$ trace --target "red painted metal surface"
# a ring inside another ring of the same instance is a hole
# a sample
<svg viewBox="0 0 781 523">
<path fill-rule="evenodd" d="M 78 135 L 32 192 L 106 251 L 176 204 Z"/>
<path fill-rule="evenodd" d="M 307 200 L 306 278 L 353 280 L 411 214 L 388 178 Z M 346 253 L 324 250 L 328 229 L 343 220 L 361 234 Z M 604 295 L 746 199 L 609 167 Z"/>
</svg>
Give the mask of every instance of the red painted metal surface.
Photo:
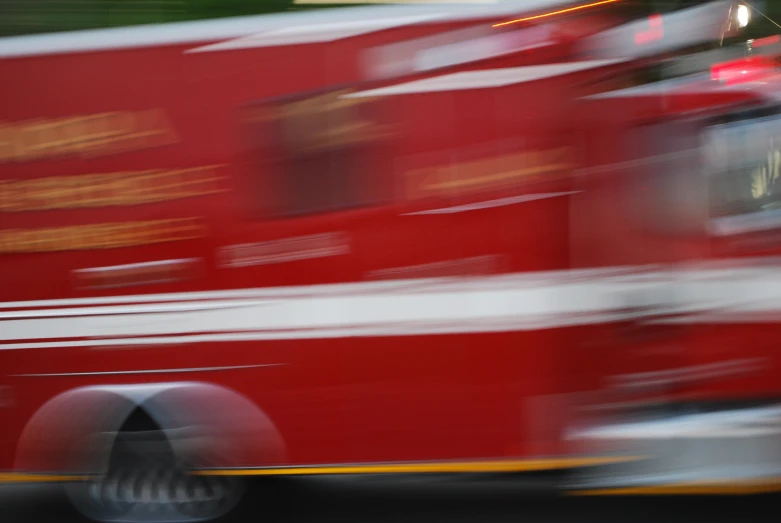
<svg viewBox="0 0 781 523">
<path fill-rule="evenodd" d="M 583 100 L 584 96 L 618 87 L 627 71 L 621 63 L 490 86 L 411 91 L 355 104 L 330 94 L 336 88 L 356 92 L 461 72 L 569 62 L 572 42 L 589 31 L 568 27 L 567 36 L 541 47 L 447 69 L 370 82 L 361 67 L 364 49 L 470 25 L 445 24 L 403 27 L 323 44 L 272 46 L 220 52 L 186 53 L 195 44 L 0 59 L 2 113 L 0 181 L 15 187 L 3 193 L 0 298 L 10 312 L 50 311 L 72 306 L 58 301 L 147 295 L 147 305 L 162 294 L 320 286 L 405 278 L 407 286 L 432 284 L 422 277 L 461 276 L 466 284 L 485 276 L 529 274 L 544 286 L 550 271 L 705 260 L 718 257 L 715 246 L 703 235 L 668 237 L 639 236 L 628 225 L 620 188 L 635 172 L 580 176 L 577 169 L 605 166 L 636 158 L 637 150 L 624 143 L 631 129 L 652 120 L 672 121 L 695 112 L 758 103 L 763 94 L 718 90 L 692 94 L 683 89 L 673 96 Z M 176 374 L 111 374 L 117 372 L 280 364 L 266 368 L 192 372 L 183 379 L 220 384 L 248 398 L 272 420 L 286 443 L 288 464 L 384 462 L 568 455 L 563 434 L 583 393 L 602 389 L 605 377 L 615 372 L 665 368 L 682 360 L 696 364 L 751 354 L 768 357 L 776 326 L 697 325 L 676 339 L 686 347 L 683 356 L 640 356 L 645 339 L 622 338 L 609 319 L 517 330 L 393 335 L 302 335 L 289 338 L 109 346 L 90 333 L 68 337 L 27 336 L 14 349 L 0 350 L 1 384 L 12 391 L 13 406 L 1 410 L 0 469 L 13 469 L 16 443 L 28 419 L 51 398 L 76 387 L 180 380 Z M 766 375 L 684 391 L 706 397 L 777 394 L 776 361 Z M 332 123 L 297 101 L 319 94 L 351 128 L 324 133 Z M 107 183 L 98 178 L 69 184 L 44 180 L 107 174 L 129 182 L 91 195 L 78 187 Z M 164 220 L 196 220 L 178 241 L 150 242 L 161 235 L 182 233 L 154 229 Z M 85 232 L 85 225 L 155 221 L 147 230 Z M 169 272 L 137 264 L 194 259 Z M 485 204 L 530 195 L 560 194 L 513 205 Z M 174 186 L 182 197 L 155 200 L 149 179 L 163 192 Z M 62 119 L 118 112 L 97 124 Z M 158 328 L 144 324 L 144 332 L 178 333 L 175 322 Z M 92 249 L 73 250 L 62 241 L 69 234 Z M 201 192 L 180 187 L 201 172 Z M 90 148 L 66 141 L 92 132 Z M 20 234 L 27 229 L 50 229 L 33 240 Z M 748 352 L 742 350 L 748 331 L 757 340 Z M 121 235 L 133 246 L 114 246 L 110 240 Z M 57 246 L 66 246 L 51 252 L 11 252 Z M 103 268 L 87 281 L 77 271 Z M 615 356 L 628 347 L 633 351 L 623 360 Z M 46 346 L 75 339 L 74 346 Z M 327 211 L 298 212 L 320 205 Z M 452 210 L 477 204 L 469 213 Z M 53 468 L 44 458 L 36 468 Z M 137 133 L 123 142 L 116 135 Z"/>
</svg>

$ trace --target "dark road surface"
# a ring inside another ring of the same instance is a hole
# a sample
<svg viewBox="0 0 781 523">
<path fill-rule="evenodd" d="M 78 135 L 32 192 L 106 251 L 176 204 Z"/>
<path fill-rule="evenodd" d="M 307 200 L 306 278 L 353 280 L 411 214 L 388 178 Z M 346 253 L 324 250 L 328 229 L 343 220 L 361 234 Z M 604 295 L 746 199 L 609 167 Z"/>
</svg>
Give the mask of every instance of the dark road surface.
<svg viewBox="0 0 781 523">
<path fill-rule="evenodd" d="M 296 481 L 270 489 L 261 484 L 253 487 L 244 503 L 225 523 L 261 522 L 276 523 L 512 523 L 744 523 L 758 521 L 779 522 L 778 507 L 781 496 L 733 497 L 703 497 L 571 498 L 537 493 L 516 481 L 419 480 L 360 478 L 329 479 L 320 478 Z M 0 487 L 0 523 L 80 523 L 84 521 L 71 510 L 64 497 L 54 487 Z"/>
</svg>

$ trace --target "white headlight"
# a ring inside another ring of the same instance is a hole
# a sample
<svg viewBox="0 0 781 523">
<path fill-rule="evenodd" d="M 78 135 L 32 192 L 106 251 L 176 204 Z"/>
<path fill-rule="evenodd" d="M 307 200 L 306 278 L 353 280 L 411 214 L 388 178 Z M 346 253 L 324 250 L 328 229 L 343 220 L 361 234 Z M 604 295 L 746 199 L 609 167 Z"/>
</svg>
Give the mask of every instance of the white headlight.
<svg viewBox="0 0 781 523">
<path fill-rule="evenodd" d="M 737 9 L 737 20 L 739 27 L 746 27 L 749 22 L 750 17 L 750 13 L 749 8 L 745 5 L 740 4 Z"/>
</svg>

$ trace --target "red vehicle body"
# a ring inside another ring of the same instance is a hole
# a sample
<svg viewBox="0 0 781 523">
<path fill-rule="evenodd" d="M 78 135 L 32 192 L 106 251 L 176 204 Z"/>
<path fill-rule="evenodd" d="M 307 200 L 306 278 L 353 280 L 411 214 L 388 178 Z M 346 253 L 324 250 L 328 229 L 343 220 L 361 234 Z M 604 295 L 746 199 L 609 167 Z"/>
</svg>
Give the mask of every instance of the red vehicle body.
<svg viewBox="0 0 781 523">
<path fill-rule="evenodd" d="M 660 398 L 675 405 L 738 399 L 766 401 L 779 395 L 773 307 L 742 307 L 759 288 L 772 303 L 773 269 L 752 270 L 776 250 L 768 228 L 748 236 L 706 234 L 707 205 L 689 208 L 673 196 L 706 194 L 691 171 L 701 167 L 700 131 L 739 109 L 774 107 L 776 76 L 733 88 L 712 80 L 634 87 L 647 65 L 637 60 L 604 59 L 579 50 L 589 37 L 619 23 L 600 11 L 593 16 L 553 19 L 520 28 L 490 28 L 507 14 L 431 20 L 300 25 L 281 31 L 216 22 L 162 31 L 127 30 L 0 41 L 3 109 L 0 130 L 0 383 L 3 396 L 0 466 L 15 481 L 36 473 L 56 479 L 104 469 L 80 458 L 95 434 L 113 434 L 140 408 L 162 429 L 204 428 L 217 458 L 188 453 L 187 466 L 216 475 L 569 469 L 634 458 L 647 439 L 618 438 L 600 415 L 584 414 L 582 407 Z M 631 393 L 607 384 L 621 376 L 642 391 Z M 709 311 L 720 298 L 727 313 L 744 312 L 726 319 Z M 643 388 L 651 371 L 665 374 Z M 727 365 L 727 372 L 707 370 L 711 364 Z"/>
</svg>

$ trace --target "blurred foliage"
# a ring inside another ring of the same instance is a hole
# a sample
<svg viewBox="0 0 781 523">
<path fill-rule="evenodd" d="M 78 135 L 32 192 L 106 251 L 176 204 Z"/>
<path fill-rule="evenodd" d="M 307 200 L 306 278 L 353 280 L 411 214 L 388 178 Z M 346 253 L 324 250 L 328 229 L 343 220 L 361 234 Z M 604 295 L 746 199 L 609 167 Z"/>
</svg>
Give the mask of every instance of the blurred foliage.
<svg viewBox="0 0 781 523">
<path fill-rule="evenodd" d="M 0 0 L 0 35 L 5 36 L 12 35 L 156 23 L 269 13 L 302 9 L 293 4 L 293 0 Z"/>
<path fill-rule="evenodd" d="M 330 8 L 335 6 L 297 6 L 290 0 L 0 0 L 0 36 L 155 23 L 281 12 L 294 10 Z M 626 0 L 620 5 L 629 13 L 640 16 L 654 12 L 665 12 L 701 3 L 706 0 Z M 749 38 L 781 33 L 781 29 L 756 13 L 749 27 Z M 781 20 L 781 0 L 764 0 L 762 10 L 772 18 Z"/>
</svg>

